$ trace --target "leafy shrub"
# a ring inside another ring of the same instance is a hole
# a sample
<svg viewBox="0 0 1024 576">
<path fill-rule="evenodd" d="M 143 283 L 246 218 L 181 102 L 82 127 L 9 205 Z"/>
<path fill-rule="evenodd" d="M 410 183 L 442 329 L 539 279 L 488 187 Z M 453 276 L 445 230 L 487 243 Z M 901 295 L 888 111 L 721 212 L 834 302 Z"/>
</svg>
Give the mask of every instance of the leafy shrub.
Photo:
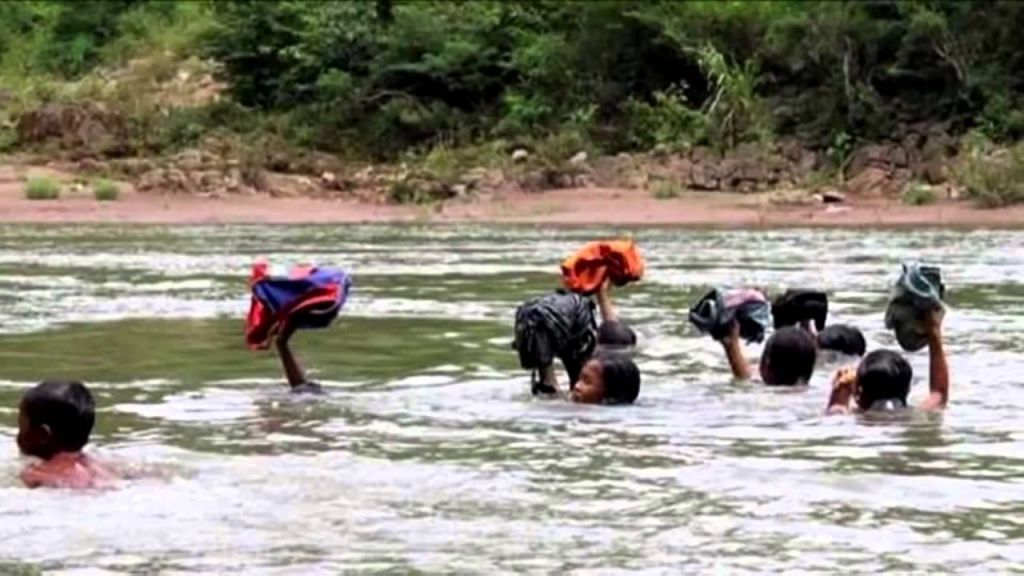
<svg viewBox="0 0 1024 576">
<path fill-rule="evenodd" d="M 46 177 L 35 177 L 27 180 L 25 184 L 24 191 L 25 197 L 30 200 L 55 200 L 59 198 L 61 189 L 60 185 L 56 180 Z"/>
<path fill-rule="evenodd" d="M 678 198 L 681 194 L 681 187 L 679 183 L 673 180 L 659 180 L 654 186 L 651 193 L 655 199 L 664 200 Z"/>
<path fill-rule="evenodd" d="M 420 189 L 413 183 L 406 180 L 400 180 L 391 184 L 387 193 L 389 200 L 394 203 L 401 204 L 418 204 L 426 201 L 426 197 Z"/>
<path fill-rule="evenodd" d="M 116 201 L 120 195 L 120 187 L 115 183 L 108 180 L 99 180 L 93 183 L 93 192 L 94 198 L 98 201 Z"/>
<path fill-rule="evenodd" d="M 966 150 L 954 172 L 957 179 L 966 189 L 968 197 L 985 207 L 995 208 L 1024 202 L 1024 144 L 1018 144 L 1010 148 L 996 149 L 983 144 Z"/>
<path fill-rule="evenodd" d="M 918 184 L 914 184 L 907 189 L 904 193 L 902 199 L 905 204 L 913 206 L 921 206 L 933 204 L 938 200 L 938 196 L 933 188 L 929 186 Z"/>
<path fill-rule="evenodd" d="M 658 148 L 674 152 L 690 146 L 702 143 L 706 140 L 706 123 L 703 114 L 689 106 L 681 89 L 672 89 L 654 93 L 652 104 L 631 98 L 624 106 L 629 123 L 627 141 L 632 148 L 643 150 Z"/>
</svg>

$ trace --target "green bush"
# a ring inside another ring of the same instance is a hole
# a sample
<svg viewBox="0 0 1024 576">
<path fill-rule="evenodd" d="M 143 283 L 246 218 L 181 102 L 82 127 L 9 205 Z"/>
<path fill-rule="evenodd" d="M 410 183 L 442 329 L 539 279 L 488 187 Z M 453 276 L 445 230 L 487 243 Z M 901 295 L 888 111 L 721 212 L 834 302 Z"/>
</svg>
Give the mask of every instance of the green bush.
<svg viewBox="0 0 1024 576">
<path fill-rule="evenodd" d="M 913 206 L 921 206 L 933 204 L 938 200 L 938 196 L 933 188 L 929 186 L 918 184 L 914 184 L 907 189 L 904 193 L 902 199 L 905 204 Z"/>
<path fill-rule="evenodd" d="M 723 149 L 776 136 L 792 136 L 829 154 L 838 169 L 854 144 L 892 136 L 899 125 L 948 121 L 953 131 L 975 127 L 1004 144 L 1024 137 L 1024 58 L 1024 34 L 1015 33 L 1024 21 L 1024 2 L 988 2 L 779 0 L 771 2 L 644 0 L 569 2 L 549 0 L 463 1 L 269 0 L 258 5 L 242 0 L 83 0 L 76 2 L 26 1 L 0 4 L 0 109 L 12 108 L 4 98 L 25 98 L 28 86 L 84 77 L 105 86 L 125 62 L 154 62 L 153 80 L 172 79 L 182 56 L 209 56 L 226 85 L 228 100 L 245 113 L 221 115 L 158 106 L 110 106 L 138 127 L 126 153 L 151 153 L 193 145 L 211 132 L 232 131 L 247 137 L 265 131 L 295 146 L 390 160 L 422 154 L 441 145 L 460 150 L 496 138 L 523 145 L 569 130 L 601 151 L 680 149 L 699 142 Z M 147 85 L 128 91 L 129 100 L 152 101 Z M 7 148 L 12 137 L 0 132 L 0 148 Z"/>
<path fill-rule="evenodd" d="M 655 199 L 664 200 L 677 198 L 681 195 L 682 189 L 681 185 L 677 182 L 673 180 L 659 180 L 653 187 L 651 193 Z"/>
<path fill-rule="evenodd" d="M 405 180 L 400 180 L 391 184 L 388 190 L 388 199 L 392 202 L 398 204 L 417 204 L 427 202 L 427 197 L 419 187 L 412 183 Z"/>
<path fill-rule="evenodd" d="M 1024 202 L 1024 144 L 1019 144 L 1007 149 L 995 149 L 985 146 L 966 150 L 955 171 L 956 179 L 965 187 L 968 197 L 984 207 L 995 208 Z"/>
<path fill-rule="evenodd" d="M 631 99 L 624 104 L 625 112 L 628 119 L 627 140 L 631 148 L 645 150 L 657 148 L 672 152 L 706 142 L 707 123 L 704 116 L 689 105 L 682 90 L 678 89 L 665 90 L 654 93 L 652 103 Z"/>
<path fill-rule="evenodd" d="M 24 187 L 24 194 L 27 199 L 32 200 L 55 200 L 59 198 L 61 190 L 61 185 L 56 180 L 46 177 L 34 177 L 27 180 Z"/>
<path fill-rule="evenodd" d="M 94 198 L 98 201 L 116 201 L 120 195 L 120 187 L 115 183 L 108 180 L 99 180 L 93 183 L 93 192 Z"/>
</svg>

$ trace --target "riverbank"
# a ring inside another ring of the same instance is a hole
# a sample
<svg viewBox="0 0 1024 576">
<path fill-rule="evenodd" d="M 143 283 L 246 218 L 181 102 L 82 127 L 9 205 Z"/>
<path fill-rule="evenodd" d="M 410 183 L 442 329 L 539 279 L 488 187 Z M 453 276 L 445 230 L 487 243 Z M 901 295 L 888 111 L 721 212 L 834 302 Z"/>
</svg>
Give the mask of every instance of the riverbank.
<svg viewBox="0 0 1024 576">
<path fill-rule="evenodd" d="M 498 196 L 428 205 L 391 205 L 348 200 L 326 200 L 311 198 L 275 198 L 261 195 L 208 198 L 185 195 L 136 192 L 126 186 L 117 202 L 97 202 L 85 191 L 67 194 L 57 201 L 25 200 L 20 183 L 0 182 L 0 223 L 95 223 L 196 224 L 237 223 L 259 224 L 416 222 L 421 223 L 471 223 L 653 225 L 728 227 L 905 227 L 1024 228 L 1024 206 L 992 210 L 979 209 L 964 201 L 944 201 L 928 206 L 907 206 L 892 200 L 853 199 L 841 204 L 788 206 L 773 203 L 771 194 L 735 194 L 685 192 L 673 199 L 656 199 L 645 191 L 608 188 L 575 188 L 536 193 L 509 193 Z"/>
</svg>

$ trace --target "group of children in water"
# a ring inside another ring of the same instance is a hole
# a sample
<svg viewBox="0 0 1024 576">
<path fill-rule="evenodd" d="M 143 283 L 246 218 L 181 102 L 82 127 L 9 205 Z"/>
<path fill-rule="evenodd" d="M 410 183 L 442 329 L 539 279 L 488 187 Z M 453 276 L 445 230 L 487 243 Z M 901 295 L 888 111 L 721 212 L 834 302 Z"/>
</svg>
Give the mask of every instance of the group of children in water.
<svg viewBox="0 0 1024 576">
<path fill-rule="evenodd" d="M 593 242 L 562 264 L 565 288 L 526 301 L 516 310 L 513 345 L 522 367 L 531 371 L 531 392 L 536 396 L 560 397 L 584 404 L 633 404 L 639 396 L 642 376 L 633 359 L 638 336 L 621 318 L 610 297 L 611 287 L 639 280 L 643 273 L 643 261 L 631 242 Z M 825 326 L 824 293 L 791 290 L 773 304 L 777 311 L 775 328 L 765 343 L 758 366 L 759 380 L 770 386 L 807 386 L 821 357 L 831 354 L 862 357 L 856 365 L 840 369 L 833 379 L 826 414 L 837 414 L 907 407 L 913 373 L 910 364 L 897 351 L 881 349 L 866 353 L 865 339 L 858 329 L 845 325 Z M 87 386 L 75 381 L 44 381 L 24 393 L 19 409 L 17 445 L 22 453 L 38 460 L 23 470 L 21 477 L 27 487 L 91 488 L 108 486 L 119 478 L 116 470 L 84 453 L 95 421 L 95 402 Z M 294 392 L 319 393 L 319 385 L 307 379 L 288 342 L 299 328 L 326 326 L 344 304 L 351 282 L 346 274 L 302 266 L 286 276 L 271 276 L 263 264 L 256 264 L 252 281 L 253 305 L 245 334 L 251 347 L 264 348 L 274 341 L 289 385 Z M 943 410 L 949 399 L 949 373 L 943 346 L 942 329 L 944 310 L 940 300 L 945 288 L 924 268 L 905 268 L 900 284 L 910 296 L 924 294 L 932 299 L 893 298 L 885 322 L 895 329 L 901 345 L 908 350 L 929 348 L 929 395 L 920 403 L 920 410 Z M 743 381 L 756 378 L 742 348 L 742 340 L 761 341 L 770 318 L 767 298 L 759 291 L 748 289 L 727 293 L 711 292 L 690 313 L 691 323 L 720 342 L 734 377 Z M 566 386 L 560 383 L 553 360 L 561 361 L 567 376 Z M 794 325 L 778 325 L 782 318 Z"/>
</svg>

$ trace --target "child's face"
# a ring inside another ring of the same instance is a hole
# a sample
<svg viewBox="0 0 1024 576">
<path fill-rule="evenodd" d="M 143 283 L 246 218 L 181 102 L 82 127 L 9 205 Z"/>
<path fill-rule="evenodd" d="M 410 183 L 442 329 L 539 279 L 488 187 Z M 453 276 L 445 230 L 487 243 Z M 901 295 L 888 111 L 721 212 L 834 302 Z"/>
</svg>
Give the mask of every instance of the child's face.
<svg viewBox="0 0 1024 576">
<path fill-rule="evenodd" d="M 49 429 L 45 426 L 41 427 L 33 426 L 22 408 L 19 412 L 19 430 L 17 438 L 17 443 L 20 450 L 24 455 L 33 456 L 45 459 L 51 457 L 54 452 L 51 445 L 52 438 L 50 434 Z"/>
<path fill-rule="evenodd" d="M 592 360 L 585 364 L 580 374 L 580 378 L 573 390 L 572 397 L 575 402 L 581 403 L 596 404 L 604 401 L 605 391 L 602 366 L 599 362 Z"/>
</svg>

